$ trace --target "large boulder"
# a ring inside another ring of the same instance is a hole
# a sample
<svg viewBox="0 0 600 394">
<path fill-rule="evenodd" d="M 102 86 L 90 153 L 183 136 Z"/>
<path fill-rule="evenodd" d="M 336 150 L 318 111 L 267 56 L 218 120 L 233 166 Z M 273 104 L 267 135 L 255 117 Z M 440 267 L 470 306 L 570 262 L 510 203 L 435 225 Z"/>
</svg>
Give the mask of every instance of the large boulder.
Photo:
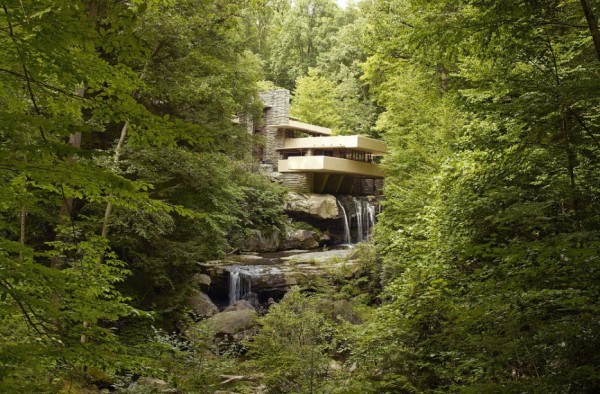
<svg viewBox="0 0 600 394">
<path fill-rule="evenodd" d="M 190 308 L 195 315 L 199 317 L 209 317 L 214 315 L 220 312 L 218 308 L 206 294 L 198 290 L 194 290 L 191 296 L 188 298 L 187 303 Z"/>
<path fill-rule="evenodd" d="M 265 235 L 259 230 L 254 229 L 249 231 L 251 231 L 249 235 L 246 239 L 245 244 L 243 250 L 247 251 L 256 252 L 271 252 L 276 251 L 279 249 L 281 242 L 281 234 L 279 230 L 274 230 L 271 234 Z"/>
<path fill-rule="evenodd" d="M 288 192 L 284 199 L 285 204 L 284 208 L 287 212 L 291 213 L 308 215 L 315 218 L 324 220 L 337 218 L 339 216 L 339 212 L 336 199 L 333 195 L 323 194 L 302 194 L 294 192 Z"/>
<path fill-rule="evenodd" d="M 244 309 L 246 310 L 239 310 L 223 312 L 217 314 L 209 318 L 207 322 L 216 335 L 228 335 L 235 338 L 239 336 L 242 337 L 253 334 L 257 326 L 257 313 L 253 310 Z"/>
<path fill-rule="evenodd" d="M 211 282 L 210 276 L 200 273 L 196 273 L 198 274 L 194 274 L 192 278 L 192 282 L 195 286 L 197 288 L 203 291 L 207 291 L 210 288 Z"/>
<path fill-rule="evenodd" d="M 245 300 L 239 300 L 234 303 L 226 308 L 225 308 L 224 312 L 236 311 L 245 310 L 250 310 L 254 311 L 256 309 L 255 308 L 249 301 Z"/>
<path fill-rule="evenodd" d="M 296 229 L 292 229 L 287 232 L 286 237 L 283 242 L 281 247 L 285 250 L 292 249 L 314 249 L 319 247 L 318 236 L 314 231 L 308 230 Z"/>
</svg>

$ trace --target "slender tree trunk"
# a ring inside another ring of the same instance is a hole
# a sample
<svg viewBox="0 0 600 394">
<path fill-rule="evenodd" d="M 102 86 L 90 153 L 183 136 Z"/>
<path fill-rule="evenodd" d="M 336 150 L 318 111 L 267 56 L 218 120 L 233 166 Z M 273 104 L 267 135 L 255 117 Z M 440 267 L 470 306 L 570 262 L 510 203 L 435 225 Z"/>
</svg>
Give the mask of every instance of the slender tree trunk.
<svg viewBox="0 0 600 394">
<path fill-rule="evenodd" d="M 94 22 L 98 15 L 99 11 L 100 4 L 98 0 L 90 0 L 88 8 L 88 16 L 90 21 Z M 78 131 L 77 133 L 71 134 L 69 139 L 69 143 L 73 146 L 77 148 L 81 148 L 81 141 L 82 133 Z M 89 326 L 89 322 L 85 321 L 84 320 L 83 325 L 84 332 L 81 334 L 80 341 L 82 344 L 88 342 L 88 337 L 85 333 L 85 331 Z M 85 93 L 85 89 L 83 87 L 77 89 L 76 94 L 81 97 L 84 97 Z M 72 199 L 67 199 L 70 200 L 70 207 L 69 211 L 72 212 Z M 83 366 L 84 370 L 86 370 L 88 366 Z"/>
<path fill-rule="evenodd" d="M 120 152 L 124 144 L 124 142 L 127 136 L 129 121 L 127 120 L 121 130 L 120 136 L 119 140 L 115 149 L 114 158 L 114 165 L 117 167 L 120 156 Z M 106 206 L 101 234 L 102 237 L 106 238 L 108 235 L 109 222 L 113 207 L 111 202 L 109 201 Z"/>
<path fill-rule="evenodd" d="M 440 63 L 439 65 L 438 63 L 437 70 L 439 75 L 440 81 L 440 88 L 442 92 L 446 92 L 448 88 L 448 71 L 444 65 Z"/>
<path fill-rule="evenodd" d="M 63 195 L 63 200 L 61 206 L 59 210 L 58 219 L 60 224 L 66 224 L 72 219 L 73 209 L 73 197 L 67 197 Z M 75 148 L 79 149 L 81 148 L 82 134 L 81 132 L 77 132 L 69 135 L 69 144 Z M 52 258 L 51 265 L 52 267 L 58 269 L 62 268 L 62 260 L 59 256 Z M 80 97 L 84 97 L 85 92 L 83 88 L 78 88 L 75 90 L 75 94 Z M 72 162 L 76 162 L 77 158 L 73 156 L 68 159 Z"/>
<path fill-rule="evenodd" d="M 567 157 L 567 167 L 570 180 L 571 203 L 571 207 L 574 212 L 577 212 L 578 208 L 578 202 L 576 188 L 576 181 L 574 172 L 575 164 L 575 155 L 571 146 L 568 129 L 567 115 L 565 110 L 562 114 L 562 126 L 563 138 L 565 146 L 565 150 Z"/>
<path fill-rule="evenodd" d="M 24 204 L 21 208 L 20 215 L 20 244 L 23 248 L 25 245 L 25 241 L 26 219 L 26 214 L 27 214 Z M 22 249 L 19 253 L 19 258 L 21 262 L 24 260 L 24 256 L 23 251 Z"/>
<path fill-rule="evenodd" d="M 129 124 L 129 120 L 126 120 L 121 130 L 120 137 L 114 152 L 113 165 L 118 168 L 118 163 L 120 158 L 120 154 L 124 144 L 127 137 L 128 130 Z M 105 211 L 101 233 L 102 237 L 106 238 L 108 235 L 109 222 L 113 207 L 112 203 L 109 201 L 106 206 Z M 146 74 L 148 66 L 154 57 L 162 47 L 166 43 L 160 42 L 152 52 L 149 59 L 145 64 L 139 76 L 139 80 L 143 80 Z M 133 97 L 136 98 L 139 92 L 137 91 L 133 93 Z"/>
<path fill-rule="evenodd" d="M 588 25 L 593 41 L 598 59 L 600 62 L 600 33 L 598 27 L 598 22 L 594 14 L 590 4 L 590 0 L 580 0 L 581 5 L 588 24 Z"/>
</svg>

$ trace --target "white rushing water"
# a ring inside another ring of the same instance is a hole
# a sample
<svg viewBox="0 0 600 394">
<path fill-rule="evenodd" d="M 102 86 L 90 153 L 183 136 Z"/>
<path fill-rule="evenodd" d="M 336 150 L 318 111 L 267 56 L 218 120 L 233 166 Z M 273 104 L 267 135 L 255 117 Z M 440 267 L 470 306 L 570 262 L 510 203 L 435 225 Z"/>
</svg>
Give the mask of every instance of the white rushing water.
<svg viewBox="0 0 600 394">
<path fill-rule="evenodd" d="M 367 228 L 367 239 L 369 239 L 371 234 L 370 232 L 371 228 L 375 225 L 376 211 L 376 206 L 373 204 L 368 204 L 367 206 L 367 210 L 366 212 L 368 221 Z"/>
<path fill-rule="evenodd" d="M 237 267 L 228 267 L 229 275 L 229 304 L 232 305 L 237 301 L 243 299 L 245 295 L 251 291 L 251 278 L 243 271 Z"/>
<path fill-rule="evenodd" d="M 237 301 L 244 299 L 252 290 L 252 278 L 256 278 L 261 276 L 281 274 L 281 270 L 277 267 L 261 265 L 231 265 L 224 268 L 229 272 L 229 305 L 233 305 Z"/>
<path fill-rule="evenodd" d="M 365 198 L 353 197 L 351 203 L 349 212 L 340 201 L 336 201 L 342 212 L 344 223 L 344 242 L 347 244 L 352 244 L 352 234 L 354 234 L 356 243 L 368 240 L 371 235 L 371 229 L 375 224 L 377 211 L 381 207 Z"/>
<path fill-rule="evenodd" d="M 344 204 L 341 204 L 339 200 L 336 200 L 338 205 L 340 208 L 343 214 L 344 226 L 344 232 L 345 236 L 344 241 L 345 244 L 351 244 L 351 237 L 349 221 L 346 211 L 343 205 Z"/>
</svg>

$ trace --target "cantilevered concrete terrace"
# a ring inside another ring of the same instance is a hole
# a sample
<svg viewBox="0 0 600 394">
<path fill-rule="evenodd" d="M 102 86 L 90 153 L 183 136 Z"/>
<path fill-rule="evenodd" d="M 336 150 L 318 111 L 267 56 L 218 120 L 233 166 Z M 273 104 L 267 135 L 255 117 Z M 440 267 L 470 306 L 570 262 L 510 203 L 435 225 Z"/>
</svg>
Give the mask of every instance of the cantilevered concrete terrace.
<svg viewBox="0 0 600 394">
<path fill-rule="evenodd" d="M 281 159 L 278 163 L 278 171 L 284 173 L 288 172 L 307 173 L 330 173 L 372 178 L 383 178 L 384 174 L 378 166 L 373 163 L 373 157 L 381 155 L 386 152 L 386 146 L 382 141 L 355 135 L 352 136 L 312 137 L 306 138 L 289 138 L 285 140 L 283 148 L 278 149 L 281 155 Z"/>
</svg>

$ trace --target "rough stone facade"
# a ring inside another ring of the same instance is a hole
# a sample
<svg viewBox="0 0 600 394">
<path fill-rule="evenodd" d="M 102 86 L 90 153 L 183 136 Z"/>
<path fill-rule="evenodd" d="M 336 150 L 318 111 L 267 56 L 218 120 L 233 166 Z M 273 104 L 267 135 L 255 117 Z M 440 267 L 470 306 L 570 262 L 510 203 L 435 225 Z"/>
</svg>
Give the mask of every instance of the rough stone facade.
<svg viewBox="0 0 600 394">
<path fill-rule="evenodd" d="M 366 196 L 371 195 L 378 196 L 382 194 L 383 185 L 384 179 L 368 179 L 356 178 L 352 194 L 356 196 Z"/>
<path fill-rule="evenodd" d="M 280 155 L 277 149 L 284 147 L 285 137 L 285 130 L 283 130 L 272 127 L 267 126 L 266 128 L 264 156 L 264 163 L 271 164 L 276 168 L 277 168 Z"/>
<path fill-rule="evenodd" d="M 265 122 L 267 125 L 280 124 L 287 124 L 289 121 L 290 95 L 289 91 L 285 89 L 278 89 L 273 91 L 263 92 L 260 93 L 260 97 L 266 107 L 267 107 L 265 115 Z"/>
<path fill-rule="evenodd" d="M 290 123 L 289 122 L 290 94 L 288 90 L 284 89 L 279 89 L 271 91 L 259 93 L 265 107 L 264 121 L 266 125 L 266 136 L 264 156 L 264 162 L 273 165 L 277 167 L 279 156 L 277 149 L 283 148 L 285 139 L 285 131 L 269 126 L 270 125 L 278 125 Z"/>
<path fill-rule="evenodd" d="M 302 173 L 298 174 L 290 173 L 282 173 L 282 183 L 288 190 L 300 193 L 308 193 L 312 192 L 313 186 L 313 173 Z"/>
<path fill-rule="evenodd" d="M 265 141 L 264 162 L 271 164 L 277 168 L 277 162 L 279 159 L 279 153 L 277 149 L 282 148 L 285 141 L 285 132 L 269 125 L 277 125 L 289 123 L 290 117 L 290 94 L 289 90 L 283 89 L 279 89 L 261 93 L 260 97 L 266 107 L 265 110 L 264 121 L 266 125 Z"/>
</svg>

